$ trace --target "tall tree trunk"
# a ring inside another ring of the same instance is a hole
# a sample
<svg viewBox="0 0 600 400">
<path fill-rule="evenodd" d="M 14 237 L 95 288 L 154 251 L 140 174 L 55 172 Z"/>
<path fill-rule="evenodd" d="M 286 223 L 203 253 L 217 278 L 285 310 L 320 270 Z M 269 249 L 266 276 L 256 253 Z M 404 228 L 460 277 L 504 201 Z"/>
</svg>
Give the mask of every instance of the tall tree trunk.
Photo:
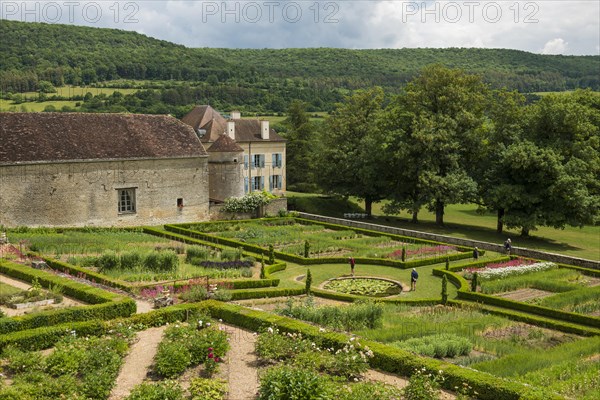
<svg viewBox="0 0 600 400">
<path fill-rule="evenodd" d="M 365 199 L 365 212 L 369 218 L 372 214 L 372 205 L 373 201 L 371 197 L 370 196 L 366 196 Z"/>
<path fill-rule="evenodd" d="M 504 208 L 498 208 L 497 213 L 497 233 L 500 233 L 500 235 L 503 231 L 503 219 L 505 212 Z"/>
<path fill-rule="evenodd" d="M 443 216 L 444 218 L 444 202 L 440 200 L 436 200 L 435 208 L 436 216 L 436 224 L 441 226 L 444 225 Z"/>
<path fill-rule="evenodd" d="M 412 218 L 411 222 L 416 224 L 417 222 L 418 224 L 418 211 L 413 211 L 412 214 Z"/>
<path fill-rule="evenodd" d="M 529 235 L 529 231 L 530 231 L 529 227 L 524 227 L 526 226 L 522 227 L 521 234 L 522 237 L 528 237 Z"/>
</svg>

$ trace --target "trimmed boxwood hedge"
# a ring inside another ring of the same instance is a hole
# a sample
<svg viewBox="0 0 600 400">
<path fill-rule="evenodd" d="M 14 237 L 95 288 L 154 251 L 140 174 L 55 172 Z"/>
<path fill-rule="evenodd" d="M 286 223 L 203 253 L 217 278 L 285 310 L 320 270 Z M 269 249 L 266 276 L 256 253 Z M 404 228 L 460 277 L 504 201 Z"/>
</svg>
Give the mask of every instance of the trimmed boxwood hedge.
<svg viewBox="0 0 600 400">
<path fill-rule="evenodd" d="M 501 307 L 521 311 L 546 317 L 574 323 L 596 328 L 600 328 L 600 318 L 577 313 L 569 312 L 531 304 L 524 303 L 481 293 L 476 293 L 464 290 L 458 290 L 458 298 Z"/>
<path fill-rule="evenodd" d="M 361 344 L 368 346 L 373 352 L 374 356 L 370 361 L 371 367 L 380 369 L 387 372 L 408 376 L 412 375 L 417 368 L 424 368 L 434 374 L 441 370 L 445 378 L 443 386 L 452 391 L 455 386 L 462 387 L 462 383 L 468 383 L 478 394 L 478 399 L 504 400 L 523 399 L 561 399 L 562 397 L 549 393 L 542 388 L 534 388 L 512 381 L 493 376 L 489 374 L 457 366 L 443 361 L 422 357 L 397 348 L 379 343 L 360 339 Z M 345 334 L 333 332 L 320 332 L 318 327 L 293 319 L 229 304 L 212 301 L 208 301 L 210 312 L 214 318 L 220 318 L 227 322 L 237 326 L 256 331 L 269 326 L 276 326 L 281 332 L 300 332 L 306 338 L 321 340 L 325 347 L 342 348 L 351 336 Z"/>
<path fill-rule="evenodd" d="M 176 233 L 179 236 L 187 236 L 196 240 L 210 242 L 235 248 L 240 247 L 247 251 L 259 254 L 268 255 L 269 250 L 257 245 L 238 241 L 233 239 L 221 237 L 202 232 L 192 230 L 184 227 L 192 224 L 179 224 L 177 225 L 164 225 L 165 230 Z M 467 248 L 460 248 L 463 252 L 446 256 L 441 256 L 403 262 L 397 260 L 373 258 L 356 258 L 357 263 L 369 265 L 380 265 L 406 269 L 443 262 L 447 259 L 454 261 L 464 259 L 471 257 L 471 251 Z M 274 251 L 276 258 L 302 265 L 329 264 L 338 264 L 347 262 L 347 257 L 307 258 L 278 251 Z M 372 235 L 385 236 L 391 236 L 373 231 L 369 231 Z M 423 241 L 423 243 L 440 244 L 436 242 Z"/>
<path fill-rule="evenodd" d="M 46 311 L 15 317 L 8 317 L 0 318 L 0 334 L 70 322 L 96 319 L 107 320 L 122 317 L 127 317 L 136 312 L 136 304 L 134 300 L 93 287 L 61 278 L 47 272 L 22 265 L 9 262 L 0 262 L 0 273 L 29 282 L 36 278 L 41 285 L 46 288 L 52 285 L 62 287 L 63 294 L 93 305 L 64 308 Z"/>
<path fill-rule="evenodd" d="M 88 280 L 96 282 L 103 285 L 112 287 L 127 291 L 131 291 L 131 284 L 117 280 L 96 272 L 64 262 L 47 257 L 36 256 L 43 259 L 47 263 L 49 267 L 55 270 L 75 276 L 84 276 Z"/>
<path fill-rule="evenodd" d="M 321 289 L 314 288 L 310 290 L 314 296 L 324 298 L 341 301 L 352 302 L 362 300 L 366 300 L 384 303 L 397 304 L 406 304 L 418 306 L 433 305 L 441 303 L 440 299 L 431 298 L 429 299 L 415 299 L 393 298 L 377 298 L 365 296 L 335 292 Z"/>
<path fill-rule="evenodd" d="M 476 303 L 460 300 L 448 300 L 448 304 L 455 306 L 476 307 L 481 310 L 491 314 L 502 316 L 518 322 L 523 322 L 538 326 L 556 330 L 567 333 L 571 333 L 584 336 L 595 336 L 600 335 L 600 329 L 592 328 L 567 322 L 530 314 L 484 304 L 480 303 Z"/>
<path fill-rule="evenodd" d="M 246 289 L 231 291 L 232 300 L 238 300 L 260 298 L 280 297 L 285 296 L 296 296 L 301 295 L 305 293 L 305 288 L 268 288 L 266 289 Z"/>
</svg>

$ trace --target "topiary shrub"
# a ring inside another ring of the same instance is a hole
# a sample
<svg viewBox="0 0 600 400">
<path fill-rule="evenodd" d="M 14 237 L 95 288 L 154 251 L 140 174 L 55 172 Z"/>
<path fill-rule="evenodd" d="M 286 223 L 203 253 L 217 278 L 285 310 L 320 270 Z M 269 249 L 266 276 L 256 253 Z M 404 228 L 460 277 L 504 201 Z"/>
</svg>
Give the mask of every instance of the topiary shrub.
<svg viewBox="0 0 600 400">
<path fill-rule="evenodd" d="M 447 304 L 448 297 L 447 280 L 446 274 L 444 274 L 442 278 L 442 289 L 441 294 L 442 300 L 442 304 Z"/>
<path fill-rule="evenodd" d="M 308 295 L 312 294 L 311 293 L 312 277 L 310 269 L 308 269 L 307 272 L 305 286 L 306 294 Z"/>
<path fill-rule="evenodd" d="M 473 292 L 477 292 L 478 280 L 478 276 L 477 272 L 474 272 L 472 276 L 471 283 L 471 291 Z"/>
</svg>

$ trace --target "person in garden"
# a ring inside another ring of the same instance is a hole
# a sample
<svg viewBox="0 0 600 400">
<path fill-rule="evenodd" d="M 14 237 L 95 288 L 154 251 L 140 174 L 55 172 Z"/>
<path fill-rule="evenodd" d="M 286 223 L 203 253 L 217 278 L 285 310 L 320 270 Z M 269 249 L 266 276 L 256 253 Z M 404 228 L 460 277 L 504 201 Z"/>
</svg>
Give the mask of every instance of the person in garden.
<svg viewBox="0 0 600 400">
<path fill-rule="evenodd" d="M 509 237 L 504 243 L 504 248 L 506 252 L 507 255 L 510 255 L 512 247 L 511 240 Z"/>
<path fill-rule="evenodd" d="M 354 276 L 355 260 L 353 257 L 349 257 L 349 261 L 351 269 L 351 276 Z"/>
<path fill-rule="evenodd" d="M 479 256 L 479 252 L 477 247 L 475 247 L 473 251 L 473 257 L 475 261 L 477 261 Z"/>
<path fill-rule="evenodd" d="M 416 289 L 416 283 L 418 278 L 418 274 L 415 268 L 413 268 L 411 274 L 411 291 L 415 291 Z"/>
</svg>

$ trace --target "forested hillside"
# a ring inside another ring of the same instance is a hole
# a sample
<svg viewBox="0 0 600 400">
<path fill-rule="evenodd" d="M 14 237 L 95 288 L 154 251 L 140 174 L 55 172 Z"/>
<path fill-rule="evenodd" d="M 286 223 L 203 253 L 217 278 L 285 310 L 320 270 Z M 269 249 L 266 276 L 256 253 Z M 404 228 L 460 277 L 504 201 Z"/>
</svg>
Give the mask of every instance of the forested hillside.
<svg viewBox="0 0 600 400">
<path fill-rule="evenodd" d="M 524 92 L 560 91 L 578 88 L 600 89 L 600 56 L 561 56 L 541 55 L 513 50 L 489 49 L 402 49 L 356 50 L 323 48 L 315 49 L 235 49 L 189 48 L 128 31 L 0 20 L 0 88 L 4 94 L 37 91 L 39 81 L 48 81 L 58 87 L 64 84 L 85 85 L 119 79 L 166 81 L 187 81 L 183 86 L 202 90 L 193 95 L 192 103 L 208 99 L 224 105 L 251 105 L 263 110 L 282 111 L 292 99 L 301 99 L 309 103 L 311 109 L 328 110 L 350 90 L 378 85 L 388 93 L 395 93 L 424 66 L 436 63 L 481 74 L 484 80 L 495 87 L 506 87 Z M 186 104 L 182 98 L 176 105 Z"/>
</svg>

